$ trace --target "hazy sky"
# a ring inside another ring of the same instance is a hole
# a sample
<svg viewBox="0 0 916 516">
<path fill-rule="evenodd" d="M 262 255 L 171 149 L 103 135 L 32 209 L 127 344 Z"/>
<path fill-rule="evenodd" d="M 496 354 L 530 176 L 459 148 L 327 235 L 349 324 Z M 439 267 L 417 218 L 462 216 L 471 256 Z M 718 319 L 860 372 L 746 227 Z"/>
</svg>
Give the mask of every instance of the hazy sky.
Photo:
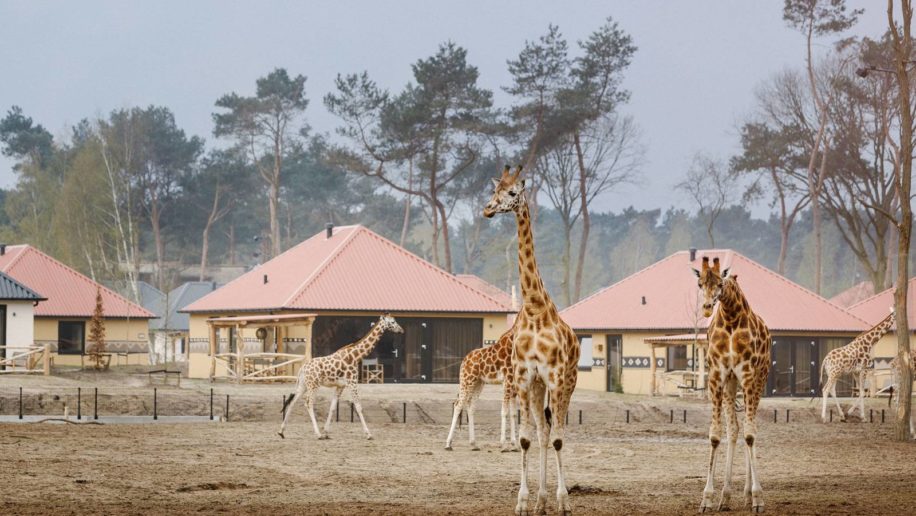
<svg viewBox="0 0 916 516">
<path fill-rule="evenodd" d="M 332 132 L 336 122 L 321 103 L 337 74 L 366 70 L 381 86 L 398 91 L 410 78 L 410 64 L 435 52 L 438 44 L 449 39 L 467 48 L 469 62 L 479 68 L 481 85 L 494 91 L 497 105 L 507 106 L 511 99 L 499 88 L 510 83 L 505 61 L 516 56 L 526 40 L 538 39 L 551 23 L 558 24 L 575 51 L 574 41 L 585 38 L 610 15 L 632 36 L 638 49 L 624 83 L 633 95 L 625 109 L 639 124 L 647 151 L 643 185 L 626 188 L 601 200 L 600 208 L 616 211 L 631 204 L 639 208 L 689 206 L 684 196 L 672 190 L 697 150 L 725 158 L 736 150 L 738 122 L 753 108 L 755 86 L 775 71 L 803 64 L 804 41 L 801 35 L 786 27 L 781 17 L 783 1 L 550 1 L 400 1 L 222 2 L 212 1 L 88 2 L 0 1 L 0 112 L 15 104 L 58 137 L 69 134 L 69 126 L 86 117 L 101 116 L 116 108 L 154 104 L 171 107 L 181 128 L 213 142 L 211 116 L 215 99 L 225 93 L 253 94 L 255 80 L 277 66 L 307 77 L 308 121 L 317 132 Z M 887 27 L 882 2 L 849 1 L 868 10 L 851 33 L 878 37 Z M 0 186 L 9 187 L 16 182 L 9 160 L 0 156 Z"/>
</svg>

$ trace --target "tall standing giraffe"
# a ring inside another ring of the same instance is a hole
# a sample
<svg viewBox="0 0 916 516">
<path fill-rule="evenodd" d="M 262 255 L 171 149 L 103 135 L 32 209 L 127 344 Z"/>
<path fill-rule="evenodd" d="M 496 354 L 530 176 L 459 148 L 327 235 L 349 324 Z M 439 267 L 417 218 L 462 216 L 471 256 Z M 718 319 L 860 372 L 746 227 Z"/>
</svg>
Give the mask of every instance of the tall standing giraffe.
<svg viewBox="0 0 916 516">
<path fill-rule="evenodd" d="M 454 405 L 452 422 L 445 446 L 445 450 L 452 450 L 452 444 L 456 428 L 462 409 L 466 407 L 468 412 L 468 421 L 469 439 L 472 450 L 479 450 L 476 442 L 474 420 L 476 402 L 485 384 L 499 384 L 503 386 L 503 395 L 501 415 L 500 445 L 504 452 L 512 450 L 516 442 L 516 426 L 513 409 L 516 405 L 516 392 L 513 379 L 511 357 L 515 326 L 504 333 L 494 345 L 475 349 L 468 353 L 462 362 L 460 370 L 459 396 Z M 506 426 L 507 418 L 511 429 L 511 440 L 506 444 Z"/>
<path fill-rule="evenodd" d="M 745 496 L 753 512 L 763 512 L 762 491 L 756 461 L 757 409 L 765 387 L 770 365 L 771 341 L 769 332 L 763 320 L 753 312 L 737 281 L 737 276 L 729 277 L 729 269 L 720 272 L 719 258 L 714 258 L 712 268 L 707 257 L 702 259 L 702 271 L 694 269 L 700 290 L 704 293 L 703 313 L 705 317 L 712 317 L 707 330 L 708 353 L 707 357 L 709 374 L 708 390 L 712 404 L 712 413 L 709 436 L 711 446 L 707 480 L 699 512 L 713 508 L 715 463 L 721 438 L 721 419 L 723 403 L 727 413 L 727 436 L 729 440 L 726 455 L 725 479 L 717 510 L 726 509 L 730 497 L 733 456 L 737 438 L 738 424 L 735 401 L 738 388 L 742 390 L 745 402 L 745 420 L 744 425 L 746 469 Z M 718 308 L 713 316 L 713 309 L 717 302 Z"/>
<path fill-rule="evenodd" d="M 528 490 L 527 475 L 528 453 L 531 443 L 531 417 L 534 416 L 539 446 L 539 484 L 535 514 L 546 514 L 546 466 L 548 442 L 552 444 L 556 454 L 558 512 L 569 515 L 570 509 L 563 468 L 562 455 L 567 409 L 577 381 L 577 365 L 580 353 L 578 340 L 574 332 L 560 317 L 541 280 L 535 257 L 529 209 L 520 167 L 512 175 L 507 166 L 499 180 L 494 180 L 494 191 L 482 214 L 489 219 L 497 213 L 515 213 L 518 236 L 518 261 L 523 303 L 516 319 L 512 358 L 515 382 L 522 417 L 519 442 L 522 449 L 521 478 L 515 514 L 527 514 Z"/>
<path fill-rule="evenodd" d="M 344 387 L 348 389 L 353 403 L 368 439 L 373 439 L 364 418 L 358 392 L 359 365 L 364 357 L 371 353 L 385 331 L 389 330 L 395 333 L 403 333 L 403 328 L 386 312 L 367 334 L 357 342 L 345 346 L 330 355 L 314 358 L 300 368 L 295 396 L 287 405 L 287 410 L 278 433 L 283 439 L 286 426 L 297 401 L 304 395 L 306 407 L 318 439 L 329 439 L 328 431 Z M 335 388 L 323 433 L 319 429 L 314 411 L 317 390 L 321 386 Z"/>
<path fill-rule="evenodd" d="M 890 331 L 894 323 L 894 310 L 892 306 L 889 314 L 872 328 L 856 337 L 853 341 L 846 345 L 829 351 L 822 362 L 821 370 L 822 376 L 825 371 L 827 376 L 822 388 L 823 401 L 822 406 L 822 421 L 827 422 L 827 410 L 828 398 L 832 394 L 836 403 L 841 420 L 845 420 L 845 415 L 836 395 L 836 384 L 841 374 L 852 373 L 858 375 L 859 387 L 859 401 L 858 405 L 854 403 L 848 412 L 850 416 L 857 406 L 860 410 L 860 417 L 864 417 L 864 386 L 866 373 L 873 359 L 873 353 L 874 347 L 881 338 Z"/>
</svg>

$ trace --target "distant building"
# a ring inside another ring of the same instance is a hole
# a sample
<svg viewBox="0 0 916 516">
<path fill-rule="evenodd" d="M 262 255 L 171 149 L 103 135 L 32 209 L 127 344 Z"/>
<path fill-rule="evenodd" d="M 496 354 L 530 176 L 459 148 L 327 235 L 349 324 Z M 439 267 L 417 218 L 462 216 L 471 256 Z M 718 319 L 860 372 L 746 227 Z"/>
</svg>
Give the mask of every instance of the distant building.
<svg viewBox="0 0 916 516">
<path fill-rule="evenodd" d="M 46 299 L 34 307 L 33 342 L 38 345 L 49 344 L 56 355 L 55 364 L 80 364 L 80 358 L 87 350 L 87 324 L 95 310 L 97 289 L 101 290 L 105 320 L 107 349 L 111 352 L 127 353 L 126 362 L 147 364 L 148 342 L 148 321 L 154 314 L 29 245 L 0 245 L 0 271 Z"/>
<path fill-rule="evenodd" d="M 507 315 L 513 311 L 508 297 L 480 284 L 479 280 L 460 279 L 364 227 L 359 225 L 331 228 L 316 235 L 180 310 L 190 314 L 190 377 L 208 377 L 212 363 L 217 377 L 260 366 L 253 359 L 240 368 L 233 364 L 233 354 L 243 348 L 244 353 L 296 353 L 307 357 L 327 355 L 363 336 L 382 312 L 391 312 L 405 330 L 403 335 L 386 334 L 370 357 L 382 365 L 385 382 L 457 382 L 460 363 L 468 351 L 494 341 L 507 329 Z"/>
<path fill-rule="evenodd" d="M 174 362 L 183 362 L 188 360 L 189 348 L 189 315 L 179 310 L 215 290 L 217 285 L 212 282 L 191 281 L 183 284 L 165 294 L 142 280 L 138 285 L 142 305 L 150 311 L 156 314 L 157 318 L 150 320 L 149 326 L 153 349 L 151 363 Z"/>
<path fill-rule="evenodd" d="M 729 249 L 677 252 L 567 308 L 560 314 L 579 336 L 582 348 L 578 386 L 589 389 L 650 394 L 654 385 L 658 393 L 672 394 L 705 387 L 705 378 L 702 374 L 708 320 L 702 317 L 700 294 L 692 268 L 700 269 L 702 256 L 719 257 L 723 268 L 730 268 L 755 312 L 765 320 L 773 337 L 772 363 L 766 393 L 772 396 L 809 396 L 819 391 L 821 361 L 829 350 L 844 344 L 884 316 L 859 317 L 738 253 Z"/>
<path fill-rule="evenodd" d="M 0 271 L 0 358 L 14 357 L 26 351 L 30 346 L 34 345 L 34 310 L 38 303 L 46 300 L 43 296 Z"/>
<path fill-rule="evenodd" d="M 830 298 L 830 301 L 844 308 L 848 308 L 874 295 L 874 287 L 871 281 L 863 281 L 853 286 Z"/>
</svg>

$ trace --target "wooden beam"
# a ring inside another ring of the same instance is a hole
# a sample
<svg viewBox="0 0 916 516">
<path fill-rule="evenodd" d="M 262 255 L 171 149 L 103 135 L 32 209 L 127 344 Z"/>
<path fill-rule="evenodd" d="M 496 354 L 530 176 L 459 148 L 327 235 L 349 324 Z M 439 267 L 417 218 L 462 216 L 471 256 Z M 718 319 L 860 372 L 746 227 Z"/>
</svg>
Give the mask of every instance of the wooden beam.
<svg viewBox="0 0 916 516">
<path fill-rule="evenodd" d="M 219 332 L 216 326 L 211 324 L 209 327 L 209 343 L 210 365 L 209 378 L 211 383 L 214 381 L 216 365 L 216 360 L 218 336 Z"/>
<path fill-rule="evenodd" d="M 236 342 L 236 363 L 237 383 L 241 384 L 244 373 L 243 361 L 243 352 L 244 340 L 241 335 L 241 325 L 237 325 L 235 334 Z"/>
<path fill-rule="evenodd" d="M 43 361 L 43 373 L 46 377 L 50 375 L 50 363 L 51 359 L 50 344 L 44 344 Z"/>
<path fill-rule="evenodd" d="M 651 357 L 650 370 L 651 380 L 650 384 L 651 388 L 651 396 L 655 396 L 657 394 L 656 369 L 657 369 L 656 362 L 656 347 L 653 343 L 651 346 Z"/>
</svg>

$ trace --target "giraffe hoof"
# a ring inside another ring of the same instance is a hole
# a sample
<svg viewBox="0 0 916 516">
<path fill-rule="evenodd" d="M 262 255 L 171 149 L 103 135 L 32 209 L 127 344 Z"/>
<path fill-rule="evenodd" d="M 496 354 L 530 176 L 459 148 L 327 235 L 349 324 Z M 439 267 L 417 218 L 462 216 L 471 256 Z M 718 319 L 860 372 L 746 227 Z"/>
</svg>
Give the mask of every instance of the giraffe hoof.
<svg viewBox="0 0 916 516">
<path fill-rule="evenodd" d="M 752 512 L 757 513 L 763 513 L 764 511 L 763 505 L 762 504 L 760 505 L 756 505 L 752 507 Z"/>
<path fill-rule="evenodd" d="M 284 433 L 282 432 L 278 432 L 278 435 L 282 438 L 280 439 L 285 439 Z"/>
<path fill-rule="evenodd" d="M 369 435 L 367 436 L 367 440 L 373 440 L 373 436 Z"/>
<path fill-rule="evenodd" d="M 472 451 L 480 451 L 480 447 L 476 445 L 472 445 L 471 450 Z"/>
<path fill-rule="evenodd" d="M 331 438 L 329 436 L 325 434 L 326 435 L 322 435 L 318 436 L 318 440 L 327 440 Z"/>
<path fill-rule="evenodd" d="M 445 450 L 449 451 L 453 451 L 453 449 L 451 445 L 446 445 L 445 448 Z"/>
</svg>

